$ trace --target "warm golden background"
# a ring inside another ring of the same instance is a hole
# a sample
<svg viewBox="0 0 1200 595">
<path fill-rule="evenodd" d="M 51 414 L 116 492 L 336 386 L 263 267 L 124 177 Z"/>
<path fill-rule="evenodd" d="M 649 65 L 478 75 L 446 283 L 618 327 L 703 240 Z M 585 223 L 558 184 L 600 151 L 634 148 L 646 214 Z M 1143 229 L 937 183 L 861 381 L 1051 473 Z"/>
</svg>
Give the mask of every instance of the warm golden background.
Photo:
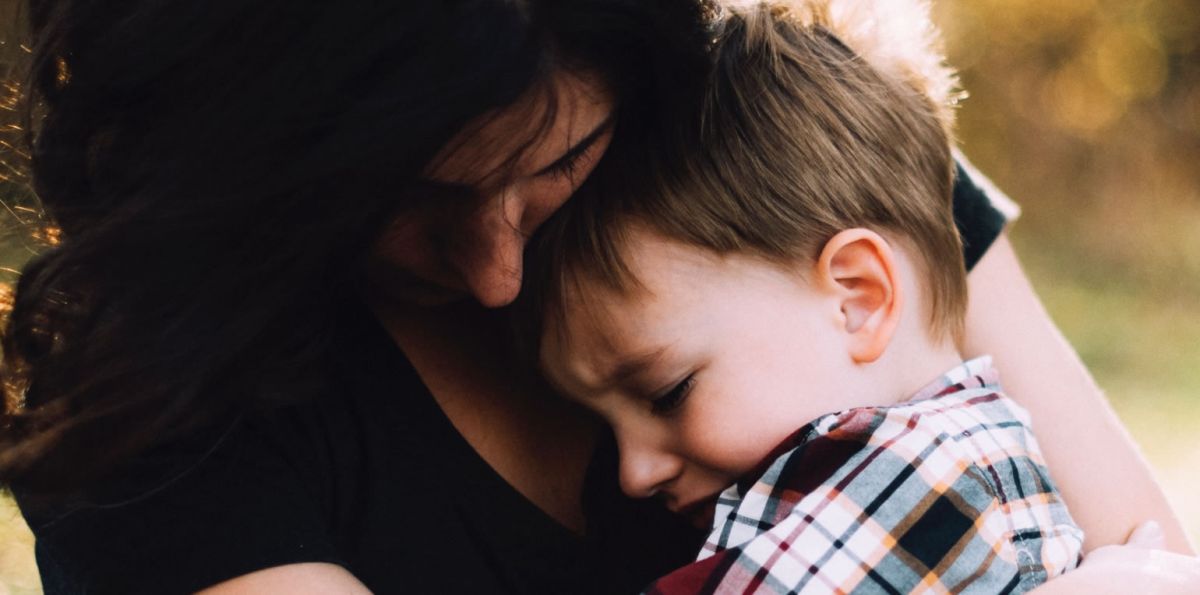
<svg viewBox="0 0 1200 595">
<path fill-rule="evenodd" d="M 1024 209 L 1010 233 L 1027 271 L 1053 318 L 1075 346 L 1144 450 L 1195 541 L 1200 541 L 1200 3 L 1193 0 L 941 0 L 934 2 L 952 63 L 962 70 L 963 84 L 970 94 L 960 113 L 959 135 L 964 152 Z M 1096 461 L 1096 473 L 1104 473 L 1103 461 Z"/>
<path fill-rule="evenodd" d="M 1150 459 L 1194 539 L 1200 538 L 1200 7 L 1195 0 L 939 0 L 934 3 L 946 37 L 951 62 L 960 68 L 969 97 L 960 113 L 960 138 L 965 153 L 1021 205 L 1024 213 L 1010 231 L 1028 272 L 1054 318 L 1081 354 Z M 8 501 L 0 501 L 0 593 L 39 593 L 28 531 Z M 28 253 L 17 235 L 0 241 L 0 266 L 15 267 Z M 10 208 L 19 194 L 3 181 L 14 176 L 0 164 L 0 196 Z M 0 32 L 12 29 L 15 0 L 0 0 Z M 0 58 L 14 56 L 12 34 L 1 34 Z M 12 214 L 0 207 L 0 226 L 13 230 Z M 12 138 L 0 127 L 0 141 Z"/>
</svg>

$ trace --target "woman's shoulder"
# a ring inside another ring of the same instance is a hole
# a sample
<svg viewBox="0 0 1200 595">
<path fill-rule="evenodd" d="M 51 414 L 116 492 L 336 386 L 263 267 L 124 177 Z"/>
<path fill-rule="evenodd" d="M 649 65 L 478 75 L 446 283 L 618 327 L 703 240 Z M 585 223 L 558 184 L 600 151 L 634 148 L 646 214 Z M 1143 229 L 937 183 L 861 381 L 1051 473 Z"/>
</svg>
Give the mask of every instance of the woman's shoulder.
<svg viewBox="0 0 1200 595">
<path fill-rule="evenodd" d="M 1020 215 L 1020 207 L 1000 190 L 985 176 L 959 151 L 955 151 L 955 179 L 953 189 L 953 212 L 955 221 L 963 241 L 964 256 L 967 269 L 971 270 L 1000 235 L 1006 225 Z"/>
<path fill-rule="evenodd" d="M 338 562 L 339 555 L 322 522 L 319 503 L 310 497 L 312 484 L 293 465 L 296 459 L 282 456 L 264 435 L 252 430 L 241 420 L 153 447 L 87 486 L 62 495 L 14 489 L 14 494 L 37 540 L 36 555 L 46 592 L 148 593 L 193 591 L 244 573 L 248 566 L 300 562 Z"/>
<path fill-rule="evenodd" d="M 396 356 L 382 343 L 337 341 L 332 389 L 310 400 L 244 414 L 153 445 L 102 478 L 68 494 L 13 489 L 23 513 L 36 536 L 38 564 L 48 593 L 77 591 L 125 593 L 193 591 L 259 569 L 294 563 L 319 562 L 350 565 L 367 537 L 359 523 L 385 516 L 380 510 L 418 510 L 418 499 L 397 491 L 385 495 L 395 507 L 375 508 L 361 505 L 379 498 L 380 479 L 419 476 L 427 471 L 405 437 L 404 428 L 428 422 L 421 404 L 420 383 L 395 367 L 359 375 L 348 363 L 385 362 Z M 364 338 L 359 329 L 347 325 L 347 338 Z"/>
</svg>

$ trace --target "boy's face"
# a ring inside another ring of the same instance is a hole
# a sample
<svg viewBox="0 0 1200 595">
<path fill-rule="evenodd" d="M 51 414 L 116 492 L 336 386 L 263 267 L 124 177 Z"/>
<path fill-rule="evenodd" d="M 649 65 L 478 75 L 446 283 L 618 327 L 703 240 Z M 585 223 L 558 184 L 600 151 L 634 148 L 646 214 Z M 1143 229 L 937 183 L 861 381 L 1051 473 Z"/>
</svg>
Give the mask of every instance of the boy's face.
<svg viewBox="0 0 1200 595">
<path fill-rule="evenodd" d="M 588 281 L 565 303 L 564 329 L 549 328 L 542 342 L 542 363 L 549 378 L 571 398 L 602 415 L 613 427 L 620 451 L 620 481 L 623 490 L 632 497 L 660 496 L 668 507 L 702 525 L 711 518 L 711 505 L 720 491 L 750 471 L 780 442 L 813 418 L 838 408 L 838 395 L 847 391 L 842 381 L 855 365 L 838 342 L 845 340 L 839 302 L 826 293 L 812 288 L 806 280 L 807 266 L 799 263 L 792 269 L 747 256 L 720 256 L 639 231 L 633 233 L 624 255 L 636 278 L 645 286 L 622 296 Z"/>
</svg>

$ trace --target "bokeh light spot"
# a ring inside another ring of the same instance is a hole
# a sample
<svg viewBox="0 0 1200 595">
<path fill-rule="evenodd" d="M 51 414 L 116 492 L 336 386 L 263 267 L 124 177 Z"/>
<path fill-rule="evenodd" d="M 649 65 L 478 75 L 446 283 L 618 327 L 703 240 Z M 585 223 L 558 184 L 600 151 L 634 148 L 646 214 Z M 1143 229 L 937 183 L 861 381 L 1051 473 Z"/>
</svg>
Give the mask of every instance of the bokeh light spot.
<svg viewBox="0 0 1200 595">
<path fill-rule="evenodd" d="M 1129 99 L 1151 97 L 1157 95 L 1162 88 L 1167 76 L 1166 54 L 1159 40 L 1141 27 L 1130 25 L 1105 28 L 1091 38 L 1091 48 L 1092 66 L 1096 76 L 1111 93 Z"/>
</svg>

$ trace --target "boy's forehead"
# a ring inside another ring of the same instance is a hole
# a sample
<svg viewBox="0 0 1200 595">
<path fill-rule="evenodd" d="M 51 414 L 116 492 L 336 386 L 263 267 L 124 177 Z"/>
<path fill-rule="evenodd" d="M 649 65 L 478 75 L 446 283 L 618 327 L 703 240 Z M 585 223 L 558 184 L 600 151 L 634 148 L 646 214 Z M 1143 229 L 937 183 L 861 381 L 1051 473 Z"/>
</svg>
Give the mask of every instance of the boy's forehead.
<svg viewBox="0 0 1200 595">
<path fill-rule="evenodd" d="M 719 293 L 755 269 L 766 267 L 773 269 L 778 266 L 749 255 L 720 255 L 706 248 L 690 245 L 664 236 L 641 225 L 631 225 L 619 252 L 629 278 L 619 280 L 607 279 L 599 272 L 580 269 L 568 272 L 557 305 L 557 315 L 548 317 L 546 330 L 555 334 L 553 338 L 561 343 L 585 343 L 593 348 L 622 346 L 631 339 L 651 335 L 654 329 L 663 327 L 681 312 L 702 303 L 711 303 L 714 292 Z"/>
<path fill-rule="evenodd" d="M 663 325 L 670 322 L 659 302 L 666 292 L 656 291 L 657 280 L 642 281 L 640 269 L 631 267 L 631 272 L 638 277 L 639 283 L 617 288 L 591 275 L 579 274 L 564 288 L 555 313 L 547 317 L 541 342 L 541 363 L 553 380 L 564 384 L 568 381 L 596 385 L 617 362 L 628 358 L 631 353 L 642 351 L 654 345 Z"/>
<path fill-rule="evenodd" d="M 673 295 L 693 286 L 727 264 L 727 259 L 706 248 L 685 243 L 666 236 L 641 223 L 631 223 L 618 249 L 622 260 L 633 278 L 623 285 L 629 286 L 622 297 L 646 305 L 677 297 Z"/>
<path fill-rule="evenodd" d="M 696 294 L 691 290 L 714 273 L 723 263 L 720 257 L 702 248 L 685 245 L 652 232 L 634 228 L 620 249 L 622 261 L 627 268 L 629 278 L 616 282 L 602 278 L 598 272 L 579 270 L 569 275 L 561 296 L 559 326 L 571 335 L 579 331 L 600 336 L 619 334 L 623 330 L 636 330 L 664 318 Z"/>
<path fill-rule="evenodd" d="M 623 324 L 612 315 L 624 300 L 614 295 L 606 299 L 599 296 L 615 293 L 607 289 L 588 294 L 581 293 L 582 285 L 567 292 L 560 306 L 560 314 L 549 318 L 543 328 L 540 353 L 540 363 L 547 377 L 560 389 L 572 395 L 588 392 L 598 386 L 611 362 L 618 358 L 622 350 L 621 339 Z M 590 295 L 590 299 L 582 299 L 582 295 Z"/>
<path fill-rule="evenodd" d="M 564 288 L 556 315 L 548 317 L 543 332 L 541 353 L 544 367 L 568 371 L 577 377 L 604 376 L 596 371 L 610 368 L 637 355 L 653 353 L 676 340 L 685 329 L 677 328 L 683 313 L 703 296 L 699 284 L 712 279 L 724 264 L 721 258 L 702 248 L 687 246 L 650 233 L 631 234 L 629 244 L 623 251 L 624 261 L 636 282 L 615 287 L 588 273 L 578 272 Z"/>
<path fill-rule="evenodd" d="M 631 319 L 636 318 L 645 304 L 638 294 L 645 291 L 639 288 L 619 289 L 609 287 L 595 279 L 582 278 L 577 280 L 564 290 L 556 315 L 549 317 L 544 328 L 543 352 L 557 352 L 565 355 L 588 354 L 596 357 L 619 350 L 627 332 Z"/>
</svg>

